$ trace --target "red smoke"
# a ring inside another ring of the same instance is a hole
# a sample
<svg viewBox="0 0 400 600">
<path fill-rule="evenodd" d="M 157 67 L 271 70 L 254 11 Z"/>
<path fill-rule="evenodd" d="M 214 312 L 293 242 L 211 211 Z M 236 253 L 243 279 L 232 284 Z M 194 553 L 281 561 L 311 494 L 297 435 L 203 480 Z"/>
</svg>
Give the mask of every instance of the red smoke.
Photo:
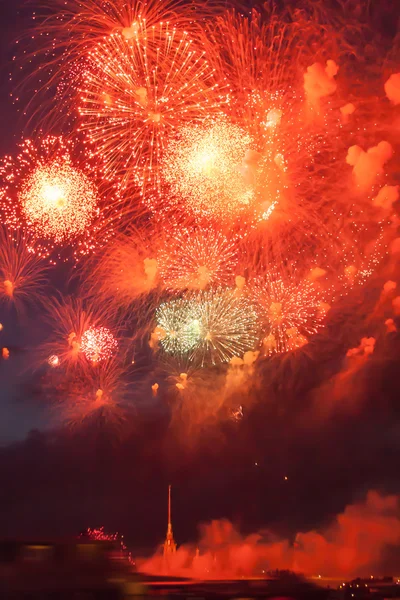
<svg viewBox="0 0 400 600">
<path fill-rule="evenodd" d="M 225 579 L 250 576 L 262 576 L 266 571 L 276 569 L 288 569 L 309 575 L 340 576 L 347 578 L 372 574 L 379 575 L 383 573 L 387 550 L 392 546 L 400 545 L 400 519 L 399 500 L 397 496 L 381 496 L 378 492 L 370 491 L 363 503 L 350 505 L 343 510 L 325 530 L 297 533 L 294 544 L 287 540 L 273 539 L 270 534 L 260 533 L 243 537 L 228 520 L 217 520 L 200 527 L 200 539 L 197 546 L 187 545 L 179 547 L 177 552 L 166 560 L 158 553 L 141 564 L 141 571 L 153 574 L 162 574 L 207 579 Z"/>
</svg>

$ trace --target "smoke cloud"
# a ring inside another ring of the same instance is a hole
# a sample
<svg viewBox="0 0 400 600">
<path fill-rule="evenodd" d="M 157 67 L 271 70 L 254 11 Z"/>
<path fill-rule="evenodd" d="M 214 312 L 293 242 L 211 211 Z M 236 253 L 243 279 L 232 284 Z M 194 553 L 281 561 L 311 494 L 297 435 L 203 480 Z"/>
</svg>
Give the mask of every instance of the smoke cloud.
<svg viewBox="0 0 400 600">
<path fill-rule="evenodd" d="M 385 164 L 393 156 L 393 150 L 391 145 L 386 141 L 381 141 L 377 146 L 371 147 L 365 152 L 360 146 L 356 145 L 349 147 L 346 162 L 353 167 L 353 175 L 357 186 L 365 190 L 371 187 L 375 182 L 378 176 L 383 174 L 383 168 Z"/>
<path fill-rule="evenodd" d="M 384 185 L 379 191 L 377 195 L 373 200 L 374 205 L 381 208 L 385 210 L 391 210 L 393 205 L 399 198 L 399 186 L 395 185 L 395 186 Z"/>
<path fill-rule="evenodd" d="M 246 576 L 260 576 L 269 570 L 288 569 L 308 575 L 340 576 L 346 578 L 367 575 L 378 575 L 383 574 L 390 547 L 400 545 L 400 521 L 399 498 L 395 496 L 385 496 L 375 491 L 370 491 L 363 502 L 349 505 L 324 529 L 297 533 L 294 540 L 280 539 L 265 531 L 244 536 L 227 520 L 216 520 L 200 527 L 200 539 L 196 545 L 182 545 L 175 554 L 165 559 L 159 551 L 151 559 L 139 561 L 140 570 L 150 574 L 164 574 L 209 579 L 225 579 Z"/>
<path fill-rule="evenodd" d="M 343 122 L 346 123 L 349 121 L 349 117 L 354 113 L 356 109 L 355 105 L 351 103 L 347 103 L 347 104 L 341 107 L 340 110 L 342 117 Z"/>
<path fill-rule="evenodd" d="M 396 73 L 391 75 L 384 85 L 385 92 L 388 99 L 395 105 L 400 104 L 400 73 Z"/>
<path fill-rule="evenodd" d="M 337 84 L 334 78 L 338 71 L 338 67 L 333 60 L 328 60 L 325 67 L 319 63 L 315 63 L 307 68 L 307 70 L 304 76 L 304 89 L 309 102 L 316 107 L 318 107 L 320 100 L 323 98 L 333 94 L 337 88 Z"/>
</svg>

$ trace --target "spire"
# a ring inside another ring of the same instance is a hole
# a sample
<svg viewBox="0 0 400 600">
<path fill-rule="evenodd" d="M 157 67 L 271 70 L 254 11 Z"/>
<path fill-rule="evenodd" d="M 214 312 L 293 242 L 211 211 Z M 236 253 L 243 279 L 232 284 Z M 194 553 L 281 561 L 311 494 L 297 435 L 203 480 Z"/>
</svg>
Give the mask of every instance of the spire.
<svg viewBox="0 0 400 600">
<path fill-rule="evenodd" d="M 171 485 L 169 485 L 168 488 L 168 525 L 171 529 L 172 531 L 171 516 Z"/>
<path fill-rule="evenodd" d="M 176 552 L 176 544 L 174 540 L 172 527 L 171 512 L 171 485 L 169 485 L 168 490 L 168 521 L 166 538 L 164 544 L 163 550 L 164 556 L 171 554 Z"/>
</svg>

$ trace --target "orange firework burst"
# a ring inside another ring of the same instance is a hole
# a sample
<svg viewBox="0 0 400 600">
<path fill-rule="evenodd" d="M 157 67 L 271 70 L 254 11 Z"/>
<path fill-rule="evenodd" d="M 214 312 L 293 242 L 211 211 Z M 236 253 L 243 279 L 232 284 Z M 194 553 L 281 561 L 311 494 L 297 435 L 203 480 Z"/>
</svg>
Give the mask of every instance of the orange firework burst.
<svg viewBox="0 0 400 600">
<path fill-rule="evenodd" d="M 309 337 L 317 332 L 322 326 L 322 322 L 329 307 L 323 302 L 321 292 L 313 282 L 299 279 L 295 273 L 286 273 L 286 276 L 273 269 L 252 279 L 249 281 L 250 296 L 256 306 L 260 321 L 263 325 L 264 334 L 263 345 L 264 350 L 267 354 L 282 353 L 294 350 L 306 344 Z"/>
<path fill-rule="evenodd" d="M 237 249 L 235 243 L 217 231 L 211 228 L 181 228 L 173 233 L 167 240 L 163 248 L 159 251 L 157 258 L 160 275 L 167 289 L 173 291 L 180 291 L 186 289 L 201 290 L 211 285 L 222 286 L 231 284 L 235 274 L 234 270 L 237 264 Z"/>
<path fill-rule="evenodd" d="M 125 185 L 130 186 L 135 182 L 142 186 L 146 183 L 157 184 L 159 163 L 166 141 L 176 128 L 188 123 L 196 122 L 219 110 L 218 86 L 202 52 L 195 49 L 194 44 L 187 32 L 181 32 L 167 22 L 162 22 L 149 27 L 145 19 L 138 18 L 132 26 L 130 35 L 118 32 L 106 37 L 90 52 L 80 95 L 81 130 L 85 132 L 93 144 L 93 151 L 103 159 L 106 177 L 118 175 Z"/>
<path fill-rule="evenodd" d="M 312 14 L 313 7 L 309 6 L 304 10 L 300 9 L 294 13 L 290 5 L 284 6 L 279 10 L 275 4 L 265 3 L 257 6 L 246 14 L 233 9 L 229 9 L 208 22 L 200 33 L 210 56 L 210 62 L 220 78 L 228 81 L 233 93 L 230 97 L 230 107 L 233 115 L 254 118 L 255 105 L 250 102 L 253 93 L 269 96 L 278 94 L 291 97 L 292 91 L 303 79 L 302 72 L 312 63 L 325 61 L 327 55 L 339 63 L 342 53 L 352 53 L 350 42 L 356 43 L 355 28 L 359 25 L 349 13 L 345 19 L 339 12 L 335 16 L 336 23 L 327 23 L 326 18 Z M 348 26 L 353 35 L 345 37 L 343 33 Z M 317 6 L 314 12 L 323 11 L 322 6 Z"/>
<path fill-rule="evenodd" d="M 13 94 L 16 102 L 20 102 L 19 91 L 22 97 L 31 93 L 31 99 L 25 110 L 31 115 L 30 123 L 37 132 L 45 126 L 47 130 L 51 130 L 53 126 L 58 127 L 61 121 L 73 121 L 72 115 L 76 102 L 76 95 L 82 81 L 82 72 L 86 67 L 88 54 L 104 41 L 104 38 L 117 33 L 125 40 L 129 41 L 135 36 L 146 33 L 146 29 L 139 31 L 138 22 L 146 23 L 148 29 L 168 21 L 171 27 L 180 26 L 182 30 L 199 29 L 197 24 L 207 12 L 207 8 L 194 2 L 189 5 L 182 0 L 150 0 L 145 2 L 129 0 L 109 0 L 105 1 L 91 0 L 72 0 L 67 3 L 63 0 L 43 0 L 33 14 L 34 30 L 18 41 L 18 48 L 24 59 L 19 61 L 19 56 L 13 57 L 18 67 L 15 77 L 19 82 L 18 93 Z M 43 97 L 50 89 L 52 98 L 44 102 Z M 57 94 L 52 93 L 57 87 Z"/>
<path fill-rule="evenodd" d="M 167 201 L 154 195 L 147 197 L 147 202 L 154 212 L 160 213 L 171 208 L 176 214 L 182 213 L 199 218 L 210 218 L 233 225 L 238 224 L 243 234 L 246 228 L 267 225 L 269 236 L 280 237 L 283 227 L 298 227 L 302 220 L 307 228 L 307 223 L 315 222 L 316 212 L 324 205 L 316 192 L 317 184 L 311 191 L 309 167 L 313 164 L 313 175 L 319 177 L 322 185 L 327 174 L 322 171 L 317 175 L 315 160 L 322 143 L 316 133 L 308 131 L 301 123 L 301 119 L 291 107 L 284 114 L 278 98 L 269 98 L 258 123 L 259 130 L 255 136 L 248 134 L 251 124 L 243 122 L 242 126 L 223 120 L 211 119 L 200 125 L 188 126 L 178 131 L 176 137 L 168 144 L 162 164 L 162 174 L 172 193 Z"/>
<path fill-rule="evenodd" d="M 102 303 L 108 303 L 110 311 L 117 311 L 122 307 L 127 308 L 135 301 L 139 299 L 148 301 L 148 294 L 157 288 L 158 282 L 158 267 L 156 257 L 157 233 L 153 231 L 149 236 L 132 227 L 129 232 L 117 237 L 105 246 L 100 257 L 95 257 L 94 261 L 89 261 L 85 274 L 85 289 L 92 291 L 95 289 L 102 299 Z"/>
<path fill-rule="evenodd" d="M 53 372 L 53 376 L 49 381 L 47 392 L 51 398 L 58 399 L 54 407 L 60 415 L 62 423 L 70 427 L 79 426 L 100 420 L 105 422 L 108 426 L 113 425 L 119 428 L 125 421 L 128 413 L 132 411 L 132 406 L 130 402 L 132 395 L 129 391 L 129 386 L 126 375 L 126 371 L 119 363 L 112 359 L 83 370 L 78 368 L 74 373 L 72 377 L 64 372 Z"/>
<path fill-rule="evenodd" d="M 51 337 L 44 346 L 42 353 L 51 367 L 63 366 L 67 368 L 78 365 L 85 370 L 91 362 L 95 364 L 111 357 L 119 346 L 117 341 L 109 328 L 105 327 L 107 321 L 106 308 L 100 309 L 92 302 L 85 302 L 79 299 L 68 298 L 64 299 L 52 299 L 48 305 L 48 318 L 52 331 Z"/>
<path fill-rule="evenodd" d="M 31 251 L 29 245 L 20 233 L 8 234 L 4 228 L 0 228 L 0 299 L 15 302 L 18 307 L 23 302 L 37 300 L 42 295 L 44 286 L 46 282 L 45 276 L 47 267 L 41 258 Z"/>
<path fill-rule="evenodd" d="M 0 210 L 4 223 L 14 230 L 22 230 L 30 238 L 30 248 L 40 256 L 48 256 L 58 248 L 72 244 L 74 257 L 86 254 L 99 244 L 97 236 L 106 223 L 105 212 L 106 208 L 102 202 L 94 178 L 96 171 L 93 163 L 87 162 L 87 157 L 81 154 L 74 159 L 77 150 L 72 142 L 67 142 L 58 137 L 47 137 L 36 145 L 28 139 L 21 144 L 20 151 L 16 158 L 6 157 L 0 169 L 0 176 L 2 180 Z M 112 227 L 103 230 L 101 244 L 112 235 Z"/>
<path fill-rule="evenodd" d="M 90 362 L 97 363 L 110 358 L 115 352 L 118 347 L 118 343 L 109 329 L 102 327 L 91 327 L 82 334 L 80 346 L 80 350 Z"/>
<path fill-rule="evenodd" d="M 333 202 L 338 204 L 344 196 L 345 178 L 339 176 L 338 171 L 345 166 L 338 160 L 339 152 L 344 152 L 339 107 L 327 101 L 320 113 L 310 111 L 304 87 L 304 76 L 308 67 L 323 56 L 315 46 L 314 37 L 322 33 L 322 26 L 309 20 L 299 11 L 294 20 L 289 11 L 261 7 L 247 15 L 231 10 L 206 24 L 202 38 L 210 58 L 210 62 L 221 80 L 226 80 L 231 91 L 227 113 L 231 125 L 244 132 L 250 141 L 246 155 L 229 162 L 236 171 L 230 175 L 223 191 L 209 200 L 209 192 L 196 198 L 199 164 L 193 169 L 192 153 L 186 143 L 186 132 L 182 132 L 182 139 L 177 141 L 172 153 L 165 152 L 165 176 L 179 197 L 175 209 L 188 209 L 214 217 L 223 215 L 230 220 L 239 211 L 242 235 L 248 235 L 249 226 L 263 231 L 276 247 L 281 243 L 285 247 L 289 238 L 298 251 L 305 232 L 318 229 L 321 244 L 326 243 L 327 235 L 324 224 L 329 220 Z M 236 183 L 244 184 L 238 177 L 239 171 L 248 185 L 247 192 L 240 204 L 231 201 L 237 197 Z M 337 59 L 338 53 L 335 43 L 328 39 L 326 46 L 332 50 L 332 58 Z M 213 167 L 211 174 L 218 172 L 215 157 L 209 152 Z M 337 88 L 332 76 L 330 82 L 332 92 Z M 196 139 L 195 151 L 201 146 Z M 333 186 L 337 193 L 332 196 Z M 335 177 L 335 186 L 330 185 Z"/>
</svg>

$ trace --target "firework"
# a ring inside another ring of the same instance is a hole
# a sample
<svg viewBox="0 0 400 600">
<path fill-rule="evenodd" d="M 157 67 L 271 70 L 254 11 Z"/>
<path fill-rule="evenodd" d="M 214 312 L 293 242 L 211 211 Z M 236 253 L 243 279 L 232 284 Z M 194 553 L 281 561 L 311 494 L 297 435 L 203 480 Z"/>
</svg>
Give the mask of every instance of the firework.
<svg viewBox="0 0 400 600">
<path fill-rule="evenodd" d="M 246 103 L 249 98 L 249 93 L 262 91 L 268 94 L 279 92 L 285 95 L 298 84 L 302 77 L 300 72 L 316 61 L 325 62 L 327 54 L 340 64 L 346 65 L 347 60 L 341 60 L 343 54 L 349 55 L 356 52 L 355 47 L 360 40 L 355 31 L 361 31 L 357 18 L 349 13 L 324 14 L 325 5 L 303 7 L 294 14 L 290 5 L 284 5 L 278 10 L 276 5 L 266 3 L 255 6 L 246 15 L 234 9 L 227 10 L 206 23 L 201 32 L 203 41 L 210 55 L 210 62 L 220 78 L 227 79 L 231 88 L 230 107 L 233 114 L 240 115 L 251 109 Z M 353 35 L 347 35 L 343 32 L 351 30 Z"/>
<path fill-rule="evenodd" d="M 48 137 L 36 144 L 29 140 L 24 141 L 16 158 L 6 157 L 0 168 L 0 177 L 2 181 L 0 192 L 1 206 L 0 211 L 3 223 L 13 230 L 20 230 L 29 237 L 31 250 L 39 256 L 48 256 L 58 248 L 73 244 L 73 253 L 76 257 L 89 253 L 98 243 L 97 236 L 105 224 L 104 215 L 101 211 L 101 204 L 99 192 L 93 179 L 93 164 L 83 155 L 74 157 L 75 145 L 60 138 Z M 102 231 L 102 243 L 112 235 L 112 227 Z"/>
<path fill-rule="evenodd" d="M 242 420 L 244 415 L 243 412 L 243 408 L 241 405 L 236 408 L 230 410 L 230 417 L 232 421 L 238 422 Z"/>
<path fill-rule="evenodd" d="M 147 202 L 155 213 L 172 212 L 174 219 L 180 218 L 211 219 L 230 226 L 239 226 L 241 237 L 246 237 L 251 228 L 260 229 L 275 246 L 284 238 L 301 243 L 305 232 L 318 230 L 320 239 L 326 238 L 324 222 L 331 220 L 332 202 L 326 191 L 326 182 L 334 173 L 326 167 L 326 161 L 321 159 L 323 150 L 332 154 L 335 150 L 326 133 L 320 126 L 314 127 L 306 125 L 299 100 L 295 99 L 285 106 L 281 98 L 262 95 L 254 92 L 246 103 L 259 108 L 259 112 L 250 123 L 245 119 L 239 124 L 220 119 L 208 119 L 204 123 L 185 127 L 177 131 L 177 135 L 167 145 L 162 162 L 162 175 L 170 191 L 168 198 L 161 201 L 157 195 L 148 195 Z M 336 131 L 338 124 L 337 119 L 331 126 L 324 123 L 327 130 Z"/>
<path fill-rule="evenodd" d="M 179 199 L 193 215 L 227 219 L 236 217 L 253 203 L 255 195 L 251 169 L 246 160 L 252 158 L 251 149 L 252 142 L 250 136 L 236 125 L 219 120 L 215 122 L 208 121 L 206 125 L 191 125 L 179 131 L 177 139 L 173 139 L 168 146 L 163 163 L 163 176 Z"/>
<path fill-rule="evenodd" d="M 309 337 L 314 334 L 320 329 L 328 307 L 323 302 L 320 291 L 314 283 L 308 280 L 299 280 L 295 273 L 286 276 L 273 269 L 249 281 L 250 295 L 256 306 L 264 330 L 263 348 L 267 354 L 282 353 L 290 351 L 300 347 L 307 343 Z"/>
<path fill-rule="evenodd" d="M 331 223 L 329 228 L 330 244 L 317 249 L 314 254 L 312 263 L 320 269 L 322 277 L 317 279 L 327 287 L 327 298 L 333 301 L 343 296 L 356 286 L 363 286 L 376 272 L 387 254 L 390 241 L 393 237 L 393 230 L 390 226 L 390 222 L 385 213 L 383 219 L 381 213 L 372 205 L 358 205 L 353 203 L 349 207 L 346 215 L 338 216 L 337 221 Z"/>
<path fill-rule="evenodd" d="M 67 369 L 72 366 L 79 367 L 86 371 L 91 362 L 95 364 L 111 357 L 119 345 L 108 327 L 104 327 L 107 320 L 107 312 L 105 308 L 100 310 L 94 303 L 72 298 L 60 299 L 53 298 L 49 301 L 47 307 L 47 319 L 52 331 L 50 339 L 45 343 L 42 353 L 46 360 L 52 367 L 61 365 Z"/>
<path fill-rule="evenodd" d="M 53 383 L 64 422 L 73 424 L 102 419 L 121 422 L 132 408 L 126 364 L 137 373 L 148 368 L 141 397 L 171 395 L 196 423 L 227 411 L 233 421 L 240 421 L 247 404 L 235 394 L 257 378 L 258 359 L 300 349 L 322 327 L 331 303 L 376 271 L 399 219 L 393 214 L 399 187 L 384 174 L 395 147 L 394 133 L 383 130 L 389 117 L 378 119 L 381 108 L 373 77 L 355 81 L 346 64 L 356 65 L 361 52 L 353 50 L 354 16 L 342 28 L 341 16 L 323 15 L 321 7 L 302 6 L 297 10 L 268 4 L 242 13 L 211 6 L 210 19 L 193 3 L 169 1 L 95 0 L 47 1 L 34 36 L 38 53 L 31 63 L 36 90 L 44 91 L 42 113 L 53 104 L 47 119 L 33 119 L 35 132 L 68 131 L 68 139 L 49 137 L 24 142 L 16 159 L 6 158 L 0 170 L 0 217 L 13 239 L 0 249 L 0 298 L 28 298 L 41 288 L 39 257 L 91 255 L 76 272 L 80 277 L 79 299 L 49 300 L 50 337 L 40 353 L 41 372 Z M 364 113 L 372 106 L 376 123 L 370 135 Z M 266 367 L 272 371 L 279 359 Z M 47 47 L 46 61 L 40 46 Z"/>
<path fill-rule="evenodd" d="M 148 294 L 158 286 L 158 266 L 156 257 L 157 233 L 153 230 L 150 237 L 134 228 L 130 228 L 129 232 L 117 237 L 104 247 L 100 259 L 96 256 L 93 261 L 88 261 L 84 272 L 85 286 L 90 291 L 96 290 L 97 295 L 110 305 L 110 310 L 118 308 L 131 306 L 133 302 L 141 299 L 148 299 Z"/>
<path fill-rule="evenodd" d="M 216 364 L 229 361 L 234 357 L 242 357 L 246 351 L 252 350 L 258 345 L 259 331 L 257 315 L 251 304 L 247 301 L 243 295 L 237 294 L 236 290 L 220 290 L 201 292 L 192 299 L 192 304 L 195 316 L 199 324 L 197 342 L 195 349 L 191 356 L 202 365 L 209 364 Z"/>
<path fill-rule="evenodd" d="M 124 424 L 127 415 L 132 409 L 131 403 L 132 393 L 129 393 L 129 388 L 124 367 L 114 360 L 109 360 L 88 369 L 77 370 L 72 377 L 62 374 L 59 386 L 61 402 L 58 407 L 61 414 L 61 419 L 68 427 L 80 426 L 85 423 L 102 420 L 109 425 L 113 424 L 119 428 Z"/>
<path fill-rule="evenodd" d="M 91 327 L 82 334 L 80 345 L 80 350 L 90 362 L 96 363 L 111 358 L 118 346 L 118 342 L 114 337 L 110 330 L 104 327 Z"/>
<path fill-rule="evenodd" d="M 225 290 L 218 289 L 198 293 L 183 299 L 173 300 L 161 305 L 156 314 L 159 338 L 166 353 L 183 354 L 188 353 L 191 359 L 202 366 L 211 365 L 227 362 L 234 357 L 241 357 L 246 351 L 251 350 L 258 344 L 258 326 L 257 315 L 252 307 L 242 295 L 238 295 L 235 290 Z"/>
<path fill-rule="evenodd" d="M 234 272 L 237 262 L 237 251 L 235 243 L 228 240 L 225 236 L 211 228 L 180 228 L 168 239 L 157 257 L 160 276 L 166 288 L 171 291 L 179 291 L 187 289 L 200 290 L 212 285 L 222 286 L 230 284 L 234 276 Z"/>
<path fill-rule="evenodd" d="M 59 366 L 60 362 L 59 357 L 56 355 L 51 355 L 48 359 L 48 363 L 52 368 L 56 368 Z"/>
<path fill-rule="evenodd" d="M 162 347 L 166 352 L 176 354 L 183 354 L 189 351 L 197 342 L 199 327 L 198 323 L 194 317 L 192 311 L 192 307 L 190 303 L 187 299 L 176 299 L 167 301 L 159 306 L 156 312 L 156 318 L 157 326 L 152 335 L 153 338 L 161 342 Z"/>
<path fill-rule="evenodd" d="M 132 556 L 127 547 L 124 541 L 124 536 L 119 534 L 118 532 L 114 533 L 106 533 L 104 526 L 97 528 L 88 528 L 85 532 L 80 535 L 81 538 L 88 538 L 92 540 L 99 541 L 106 541 L 117 542 L 120 548 L 122 556 L 126 558 L 129 562 L 133 563 Z"/>
<path fill-rule="evenodd" d="M 89 538 L 96 541 L 117 541 L 119 538 L 119 533 L 114 533 L 110 534 L 105 531 L 104 526 L 99 528 L 88 528 L 84 533 L 79 536 L 82 538 Z"/>
<path fill-rule="evenodd" d="M 167 22 L 162 22 L 149 28 L 145 20 L 138 18 L 132 28 L 132 34 L 127 38 L 123 33 L 117 32 L 105 38 L 90 52 L 80 95 L 81 130 L 87 133 L 95 153 L 103 159 L 106 178 L 118 174 L 126 186 L 131 186 L 134 182 L 142 186 L 146 183 L 157 184 L 159 163 L 166 141 L 177 128 L 189 123 L 200 121 L 207 115 L 218 110 L 217 85 L 203 53 L 196 51 L 188 33 L 179 31 Z"/>
<path fill-rule="evenodd" d="M 17 66 L 15 78 L 19 84 L 12 95 L 17 103 L 24 97 L 30 97 L 29 104 L 23 108 L 30 117 L 29 123 L 37 132 L 42 129 L 51 130 L 60 126 L 60 122 L 75 125 L 74 115 L 77 95 L 82 83 L 82 72 L 87 66 L 87 55 L 112 34 L 118 34 L 126 41 L 141 35 L 146 37 L 147 31 L 163 22 L 169 22 L 171 28 L 178 26 L 185 31 L 199 29 L 198 23 L 207 10 L 205 6 L 200 7 L 195 3 L 190 5 L 180 0 L 151 0 L 147 2 L 139 2 L 120 0 L 108 0 L 107 2 L 72 0 L 67 4 L 62 0 L 43 0 L 33 15 L 34 27 L 28 36 L 20 38 L 18 42 L 19 53 L 13 58 Z M 51 94 L 43 101 L 50 88 Z M 147 27 L 137 27 L 140 22 Z"/>
<path fill-rule="evenodd" d="M 310 112 L 305 93 L 303 76 L 316 60 L 322 60 L 322 48 L 316 47 L 314 40 L 324 32 L 320 23 L 309 18 L 301 10 L 294 18 L 290 11 L 280 11 L 267 6 L 255 8 L 246 16 L 231 9 L 207 24 L 204 30 L 204 44 L 210 54 L 210 60 L 219 78 L 226 80 L 231 90 L 228 114 L 231 123 L 250 136 L 252 155 L 242 165 L 245 174 L 252 179 L 249 205 L 241 207 L 240 223 L 243 237 L 249 235 L 249 227 L 260 229 L 263 235 L 263 242 L 274 246 L 275 253 L 287 258 L 288 245 L 292 245 L 293 256 L 310 248 L 310 257 L 317 245 L 327 245 L 329 223 L 332 217 L 332 206 L 338 211 L 338 204 L 346 197 L 344 165 L 337 159 L 343 152 L 343 139 L 339 109 L 333 103 L 326 103 L 317 118 Z M 330 26 L 324 37 L 324 49 L 336 60 L 340 54 L 337 44 L 339 38 Z M 182 171 L 176 185 L 183 189 L 188 178 Z M 208 215 L 214 211 L 213 201 L 203 200 Z M 169 173 L 169 154 L 166 153 L 167 169 Z M 175 175 L 172 169 L 171 176 L 173 185 Z M 343 178 L 338 174 L 341 167 L 343 171 Z M 184 195 L 178 202 L 185 203 Z"/>
<path fill-rule="evenodd" d="M 15 303 L 18 305 L 27 301 L 37 300 L 42 295 L 44 286 L 46 282 L 45 274 L 46 276 L 47 267 L 41 258 L 31 251 L 29 245 L 20 233 L 8 234 L 4 228 L 0 228 L 0 299 Z"/>
</svg>

